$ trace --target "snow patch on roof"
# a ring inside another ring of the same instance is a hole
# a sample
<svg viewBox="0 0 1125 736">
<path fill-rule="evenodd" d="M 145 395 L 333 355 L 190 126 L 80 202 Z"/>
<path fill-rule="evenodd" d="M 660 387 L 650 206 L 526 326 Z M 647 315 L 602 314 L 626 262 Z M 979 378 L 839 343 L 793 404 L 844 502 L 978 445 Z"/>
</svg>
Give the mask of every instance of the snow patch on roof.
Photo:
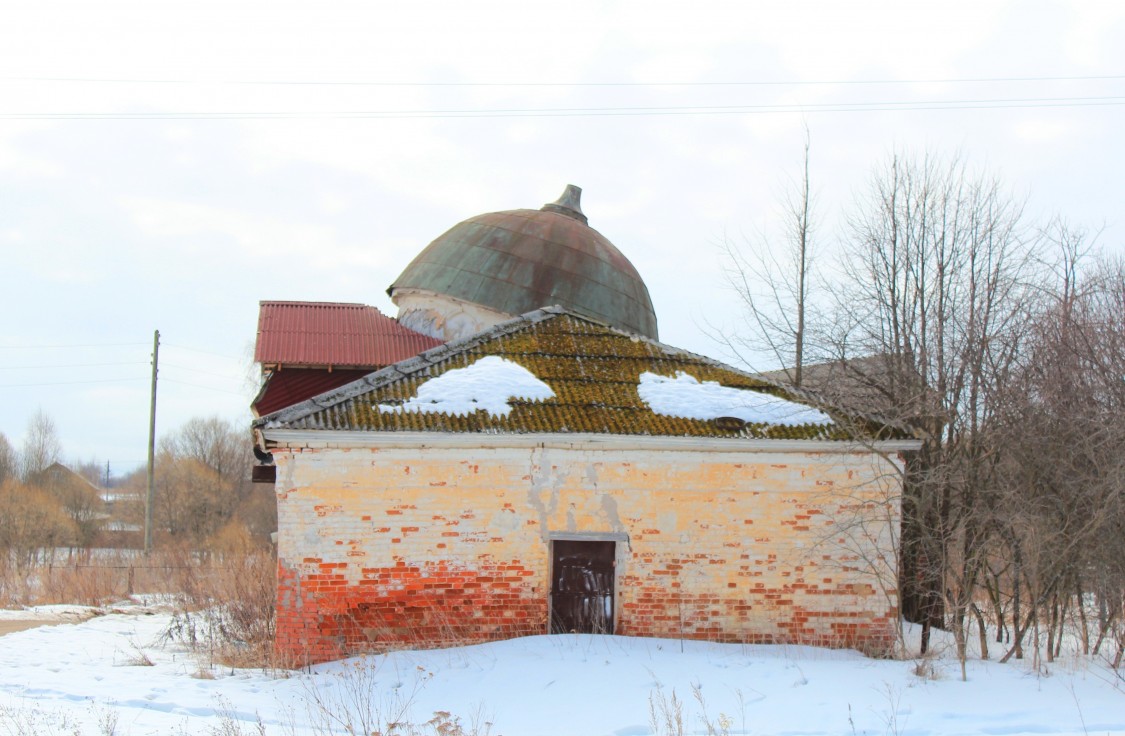
<svg viewBox="0 0 1125 736">
<path fill-rule="evenodd" d="M 509 402 L 513 399 L 542 400 L 555 397 L 553 390 L 524 367 L 512 361 L 496 356 L 487 356 L 464 368 L 450 370 L 419 385 L 416 397 L 398 405 L 380 404 L 375 407 L 382 412 L 406 411 L 465 415 L 482 410 L 496 416 L 507 416 L 512 408 Z"/>
<path fill-rule="evenodd" d="M 678 371 L 675 377 L 663 376 L 648 372 L 641 373 L 638 391 L 641 399 L 657 414 L 692 419 L 707 420 L 725 416 L 738 418 L 748 423 L 792 426 L 814 424 L 832 424 L 832 418 L 815 409 L 762 392 L 723 386 L 713 381 L 702 381 L 682 371 Z"/>
</svg>

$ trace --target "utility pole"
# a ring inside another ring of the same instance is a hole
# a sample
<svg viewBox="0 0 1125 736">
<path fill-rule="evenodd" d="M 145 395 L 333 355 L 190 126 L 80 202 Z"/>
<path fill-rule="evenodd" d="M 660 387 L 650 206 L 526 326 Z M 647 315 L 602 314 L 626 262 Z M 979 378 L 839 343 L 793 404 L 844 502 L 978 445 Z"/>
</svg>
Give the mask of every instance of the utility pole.
<svg viewBox="0 0 1125 736">
<path fill-rule="evenodd" d="M 160 333 L 156 329 L 154 336 L 152 359 L 151 394 L 149 433 L 147 473 L 147 490 L 145 506 L 144 541 L 144 552 L 146 556 L 152 552 L 152 526 L 154 491 L 154 457 L 157 386 L 159 341 Z"/>
</svg>

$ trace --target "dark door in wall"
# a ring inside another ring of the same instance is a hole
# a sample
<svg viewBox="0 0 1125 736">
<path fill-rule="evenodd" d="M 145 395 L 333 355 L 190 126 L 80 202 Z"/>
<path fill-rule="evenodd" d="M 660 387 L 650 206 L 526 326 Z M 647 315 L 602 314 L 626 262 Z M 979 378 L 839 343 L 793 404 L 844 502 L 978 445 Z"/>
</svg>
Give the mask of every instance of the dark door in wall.
<svg viewBox="0 0 1125 736">
<path fill-rule="evenodd" d="M 570 541 L 557 540 L 552 543 L 551 633 L 593 633 L 612 634 L 614 615 L 614 575 L 615 541 Z"/>
</svg>

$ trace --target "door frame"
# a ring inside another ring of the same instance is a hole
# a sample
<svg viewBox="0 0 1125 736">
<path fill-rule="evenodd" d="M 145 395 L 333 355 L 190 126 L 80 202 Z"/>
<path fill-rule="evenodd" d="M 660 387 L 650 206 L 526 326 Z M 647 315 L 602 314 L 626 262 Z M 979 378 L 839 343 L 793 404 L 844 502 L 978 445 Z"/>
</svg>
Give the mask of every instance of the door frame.
<svg viewBox="0 0 1125 736">
<path fill-rule="evenodd" d="M 620 589 L 618 583 L 621 576 L 621 569 L 624 558 L 622 551 L 630 549 L 628 533 L 622 532 L 549 532 L 547 536 L 548 567 L 547 574 L 547 600 L 548 606 L 546 628 L 548 634 L 552 633 L 554 608 L 555 541 L 574 542 L 614 542 L 612 588 L 612 604 L 611 621 L 614 633 L 618 628 L 620 607 L 618 603 Z"/>
</svg>

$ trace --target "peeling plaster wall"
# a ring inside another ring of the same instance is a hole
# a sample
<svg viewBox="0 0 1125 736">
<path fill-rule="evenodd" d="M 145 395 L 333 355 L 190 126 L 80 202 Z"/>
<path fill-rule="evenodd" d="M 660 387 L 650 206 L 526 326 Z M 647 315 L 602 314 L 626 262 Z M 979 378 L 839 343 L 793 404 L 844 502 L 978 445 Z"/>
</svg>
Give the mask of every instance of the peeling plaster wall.
<svg viewBox="0 0 1125 736">
<path fill-rule="evenodd" d="M 492 447 L 472 449 L 365 449 L 299 448 L 275 450 L 279 512 L 278 649 L 295 661 L 318 661 L 394 643 L 430 645 L 481 641 L 548 632 L 551 538 L 600 534 L 617 541 L 615 626 L 618 634 L 755 642 L 799 642 L 884 649 L 892 644 L 897 613 L 894 560 L 899 514 L 897 475 L 889 462 L 871 453 L 632 451 Z"/>
</svg>

